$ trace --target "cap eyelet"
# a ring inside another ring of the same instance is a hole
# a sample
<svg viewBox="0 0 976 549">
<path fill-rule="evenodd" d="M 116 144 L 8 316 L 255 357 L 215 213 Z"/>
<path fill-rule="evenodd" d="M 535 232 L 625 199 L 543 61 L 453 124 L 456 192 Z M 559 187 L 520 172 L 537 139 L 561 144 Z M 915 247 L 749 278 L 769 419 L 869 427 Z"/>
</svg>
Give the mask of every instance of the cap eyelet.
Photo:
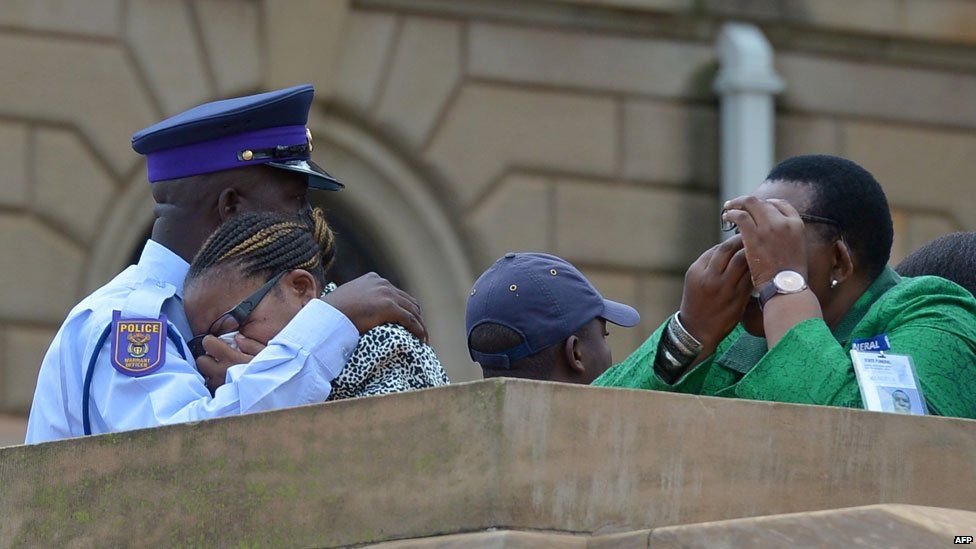
<svg viewBox="0 0 976 549">
<path fill-rule="evenodd" d="M 517 289 L 517 285 L 515 284 L 511 284 L 513 285 L 510 285 L 509 289 L 511 292 L 515 292 Z"/>
<path fill-rule="evenodd" d="M 552 276 L 556 276 L 558 274 L 556 269 L 550 269 L 550 273 Z"/>
<path fill-rule="evenodd" d="M 476 289 L 472 289 L 470 293 L 470 296 L 474 296 L 476 293 Z"/>
</svg>

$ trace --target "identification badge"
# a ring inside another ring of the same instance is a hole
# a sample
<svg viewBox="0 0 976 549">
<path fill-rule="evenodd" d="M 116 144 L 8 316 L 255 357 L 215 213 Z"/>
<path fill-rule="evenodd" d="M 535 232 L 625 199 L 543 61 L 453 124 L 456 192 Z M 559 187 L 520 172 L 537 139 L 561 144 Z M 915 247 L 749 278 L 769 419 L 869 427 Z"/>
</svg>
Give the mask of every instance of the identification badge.
<svg viewBox="0 0 976 549">
<path fill-rule="evenodd" d="M 161 314 L 158 319 L 121 319 L 121 311 L 113 311 L 111 361 L 114 368 L 122 374 L 135 377 L 147 375 L 156 371 L 164 365 L 167 323 L 165 315 Z"/>
<path fill-rule="evenodd" d="M 850 353 L 865 409 L 869 410 L 914 415 L 927 415 L 928 411 L 919 385 L 913 362 L 909 355 L 890 354 L 886 352 L 890 347 L 887 336 L 883 334 L 872 338 L 853 341 Z"/>
</svg>

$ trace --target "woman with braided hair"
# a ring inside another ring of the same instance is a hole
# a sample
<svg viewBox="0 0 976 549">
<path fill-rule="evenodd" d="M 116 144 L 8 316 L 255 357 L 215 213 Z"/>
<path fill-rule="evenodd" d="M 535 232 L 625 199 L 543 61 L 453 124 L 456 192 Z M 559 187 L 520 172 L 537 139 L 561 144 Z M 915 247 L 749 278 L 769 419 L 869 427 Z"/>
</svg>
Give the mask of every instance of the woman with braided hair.
<svg viewBox="0 0 976 549">
<path fill-rule="evenodd" d="M 206 359 L 205 341 L 208 335 L 218 337 L 234 347 L 247 346 L 251 350 L 274 345 L 277 334 L 310 300 L 320 298 L 337 287 L 327 282 L 326 274 L 335 257 L 335 238 L 321 210 L 316 209 L 309 214 L 301 216 L 265 212 L 242 214 L 226 222 L 210 236 L 192 263 L 185 282 L 185 310 L 195 337 L 189 343 L 190 350 L 198 358 L 197 364 L 211 391 L 215 392 L 228 380 L 233 380 L 246 365 L 233 366 Z M 365 332 L 355 349 L 347 350 L 347 364 L 333 381 L 329 400 L 391 393 L 444 385 L 449 381 L 432 348 L 397 324 L 384 324 Z"/>
</svg>

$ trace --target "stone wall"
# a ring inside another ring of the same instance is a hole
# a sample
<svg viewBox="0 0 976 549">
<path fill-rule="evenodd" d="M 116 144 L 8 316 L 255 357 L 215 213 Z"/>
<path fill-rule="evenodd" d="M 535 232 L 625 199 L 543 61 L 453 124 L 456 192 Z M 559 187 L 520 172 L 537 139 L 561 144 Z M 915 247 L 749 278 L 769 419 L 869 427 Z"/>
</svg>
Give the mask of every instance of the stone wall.
<svg viewBox="0 0 976 549">
<path fill-rule="evenodd" d="M 959 509 L 918 517 L 932 528 L 947 530 L 960 514 L 971 517 L 943 535 L 969 535 L 976 503 L 976 422 L 964 419 L 908 416 L 844 409 L 515 380 L 494 379 L 409 393 L 343 401 L 159 428 L 0 449 L 0 546 L 120 546 L 136 540 L 147 546 L 225 546 L 328 547 L 496 529 L 606 534 L 646 530 L 676 525 L 884 503 L 899 503 Z M 799 536 L 797 547 L 821 546 L 839 526 L 874 547 L 930 547 L 932 543 L 887 543 L 886 535 L 906 531 L 886 514 L 856 512 L 818 521 L 765 520 L 769 535 L 752 544 L 744 541 L 755 521 L 656 531 L 652 539 L 684 547 L 705 545 L 693 539 L 721 540 L 723 531 L 740 546 L 768 546 L 775 537 Z"/>
<path fill-rule="evenodd" d="M 968 192 L 976 161 L 976 18 L 972 2 L 960 0 L 874 0 L 858 8 L 841 1 L 544 0 L 534 1 L 363 0 L 352 2 L 262 0 L 11 0 L 0 11 L 0 134 L 5 175 L 0 190 L 0 285 L 0 411 L 26 412 L 43 350 L 72 303 L 123 267 L 152 218 L 143 164 L 127 143 L 131 132 L 198 102 L 311 80 L 320 91 L 311 122 L 327 164 L 350 185 L 337 207 L 351 208 L 389 240 L 384 243 L 435 325 L 434 341 L 454 379 L 473 379 L 478 373 L 465 355 L 460 322 L 467 286 L 495 258 L 508 250 L 549 250 L 576 262 L 609 297 L 635 304 L 646 319 L 637 329 L 614 331 L 611 340 L 618 359 L 632 350 L 679 301 L 683 270 L 717 235 L 718 116 L 711 81 L 716 67 L 712 44 L 722 22 L 732 18 L 758 23 L 771 40 L 787 90 L 778 100 L 777 157 L 821 151 L 852 157 L 873 171 L 888 191 L 896 216 L 895 258 L 945 231 L 976 228 L 976 193 Z"/>
</svg>

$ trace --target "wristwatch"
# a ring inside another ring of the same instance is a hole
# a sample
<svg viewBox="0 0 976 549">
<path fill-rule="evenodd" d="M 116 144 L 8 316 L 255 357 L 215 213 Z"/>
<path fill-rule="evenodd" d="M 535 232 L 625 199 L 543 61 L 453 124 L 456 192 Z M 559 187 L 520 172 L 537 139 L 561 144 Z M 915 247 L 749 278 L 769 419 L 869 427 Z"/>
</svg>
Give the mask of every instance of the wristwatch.
<svg viewBox="0 0 976 549">
<path fill-rule="evenodd" d="M 763 309 L 766 303 L 774 296 L 780 294 L 794 294 L 806 290 L 808 286 L 804 278 L 801 274 L 791 270 L 784 270 L 776 274 L 772 281 L 766 284 L 760 291 L 758 298 L 760 309 Z"/>
</svg>

